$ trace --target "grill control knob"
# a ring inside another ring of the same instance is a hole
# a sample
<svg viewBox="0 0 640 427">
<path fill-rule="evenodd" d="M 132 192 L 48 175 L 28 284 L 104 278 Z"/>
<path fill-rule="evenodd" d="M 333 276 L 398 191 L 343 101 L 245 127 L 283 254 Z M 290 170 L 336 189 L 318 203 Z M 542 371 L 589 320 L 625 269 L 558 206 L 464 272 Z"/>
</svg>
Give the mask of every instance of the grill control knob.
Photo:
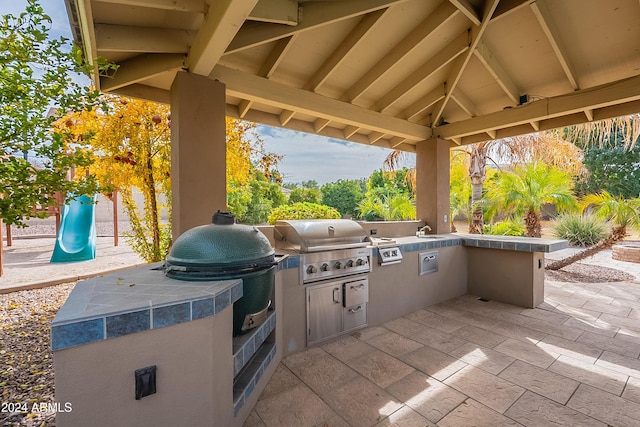
<svg viewBox="0 0 640 427">
<path fill-rule="evenodd" d="M 322 271 L 328 271 L 329 269 L 329 265 L 327 263 L 323 263 L 320 269 Z"/>
<path fill-rule="evenodd" d="M 309 265 L 306 270 L 306 271 L 308 274 L 312 274 L 317 272 L 317 268 L 315 266 L 311 265 Z"/>
<path fill-rule="evenodd" d="M 361 266 L 365 264 L 365 261 L 364 260 L 359 258 L 356 262 L 356 266 Z"/>
<path fill-rule="evenodd" d="M 344 268 L 349 268 L 354 266 L 354 264 L 353 260 L 349 260 L 348 262 L 347 260 L 346 267 Z"/>
<path fill-rule="evenodd" d="M 334 267 L 336 269 L 341 269 L 342 267 L 342 263 L 340 261 L 336 261 L 338 262 L 335 262 Z"/>
</svg>

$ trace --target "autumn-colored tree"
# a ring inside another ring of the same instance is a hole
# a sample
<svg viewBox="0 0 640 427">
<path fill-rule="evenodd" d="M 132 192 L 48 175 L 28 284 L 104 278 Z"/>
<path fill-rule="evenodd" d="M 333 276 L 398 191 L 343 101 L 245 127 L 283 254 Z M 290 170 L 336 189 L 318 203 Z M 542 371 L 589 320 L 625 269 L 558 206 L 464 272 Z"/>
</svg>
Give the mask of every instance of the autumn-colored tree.
<svg viewBox="0 0 640 427">
<path fill-rule="evenodd" d="M 78 138 L 78 134 L 93 134 L 90 144 L 96 155 L 93 165 L 89 167 L 89 173 L 97 178 L 107 195 L 113 190 L 118 190 L 129 217 L 132 231 L 125 235 L 133 249 L 149 263 L 163 259 L 170 244 L 170 224 L 161 220 L 161 211 L 169 206 L 171 198 L 170 186 L 170 114 L 168 106 L 144 101 L 105 95 L 102 99 L 102 109 L 73 114 L 68 117 L 60 124 L 69 129 L 68 138 Z M 144 199 L 141 211 L 134 198 L 133 188 L 138 189 Z"/>
</svg>

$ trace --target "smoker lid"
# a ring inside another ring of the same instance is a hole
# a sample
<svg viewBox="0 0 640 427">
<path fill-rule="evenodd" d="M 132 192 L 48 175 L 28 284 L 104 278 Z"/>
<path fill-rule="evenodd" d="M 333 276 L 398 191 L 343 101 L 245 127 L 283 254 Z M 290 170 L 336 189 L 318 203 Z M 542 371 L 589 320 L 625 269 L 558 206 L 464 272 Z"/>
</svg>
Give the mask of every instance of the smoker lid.
<svg viewBox="0 0 640 427">
<path fill-rule="evenodd" d="M 235 224 L 232 216 L 226 213 L 218 212 L 214 217 L 213 223 L 192 228 L 177 238 L 173 244 L 165 262 L 165 274 L 170 277 L 185 280 L 203 280 L 244 273 L 248 273 L 272 266 L 275 252 L 266 236 L 255 227 Z"/>
<path fill-rule="evenodd" d="M 359 247 L 364 247 L 368 245 L 368 236 L 363 227 L 355 221 L 344 219 L 314 219 L 310 220 L 280 220 L 275 223 L 276 248 L 293 249 L 303 252 L 310 252 L 334 249 L 341 249 Z"/>
</svg>

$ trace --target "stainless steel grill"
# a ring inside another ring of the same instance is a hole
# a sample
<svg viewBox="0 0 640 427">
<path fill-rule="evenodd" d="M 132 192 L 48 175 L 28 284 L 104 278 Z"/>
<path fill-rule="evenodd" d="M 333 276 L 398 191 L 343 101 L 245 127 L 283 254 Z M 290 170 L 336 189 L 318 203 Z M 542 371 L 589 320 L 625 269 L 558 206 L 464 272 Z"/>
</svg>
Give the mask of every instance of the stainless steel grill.
<svg viewBox="0 0 640 427">
<path fill-rule="evenodd" d="M 368 284 L 368 274 L 371 270 L 371 243 L 366 232 L 357 222 L 349 220 L 291 220 L 275 222 L 275 234 L 276 249 L 298 252 L 300 256 L 299 283 L 305 286 L 307 345 L 314 345 L 326 341 L 367 325 Z"/>
<path fill-rule="evenodd" d="M 341 220 L 285 220 L 277 221 L 275 225 L 275 237 L 276 249 L 294 251 L 300 254 L 300 282 L 304 284 L 357 274 L 367 273 L 371 271 L 371 256 L 370 241 L 364 229 L 356 221 L 339 219 Z"/>
</svg>

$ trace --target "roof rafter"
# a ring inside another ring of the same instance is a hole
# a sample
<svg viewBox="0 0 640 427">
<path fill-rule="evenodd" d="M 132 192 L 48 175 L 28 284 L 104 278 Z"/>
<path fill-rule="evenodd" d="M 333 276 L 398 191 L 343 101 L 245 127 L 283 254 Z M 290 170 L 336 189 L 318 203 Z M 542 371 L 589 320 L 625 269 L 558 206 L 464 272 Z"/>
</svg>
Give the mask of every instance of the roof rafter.
<svg viewBox="0 0 640 427">
<path fill-rule="evenodd" d="M 473 26 L 471 30 L 471 37 L 470 50 L 457 63 L 451 75 L 447 80 L 449 89 L 441 106 L 434 116 L 434 123 L 438 123 L 450 98 L 458 83 L 468 63 L 483 35 L 500 0 L 488 0 L 485 6 L 482 17 L 482 22 L 480 26 Z"/>
<path fill-rule="evenodd" d="M 324 82 L 347 57 L 350 51 L 360 43 L 366 34 L 373 30 L 376 24 L 388 9 L 381 9 L 376 11 L 366 14 L 361 20 L 326 60 L 322 65 L 308 81 L 304 87 L 305 90 L 310 90 L 315 92 L 320 85 Z"/>
<path fill-rule="evenodd" d="M 503 67 L 484 42 L 480 41 L 476 47 L 474 52 L 476 56 L 489 72 L 504 91 L 507 96 L 517 105 L 519 102 L 520 90 L 519 90 Z"/>
<path fill-rule="evenodd" d="M 472 4 L 467 0 L 449 0 L 452 4 L 464 14 L 474 25 L 479 26 L 481 23 L 480 19 Z"/>
<path fill-rule="evenodd" d="M 412 120 L 425 111 L 430 107 L 436 104 L 439 100 L 443 99 L 446 93 L 446 83 L 444 83 L 437 87 L 405 109 L 402 113 L 402 116 L 408 120 Z"/>
<path fill-rule="evenodd" d="M 293 40 L 295 39 L 295 34 L 286 38 L 279 40 L 269 54 L 267 59 L 262 66 L 258 73 L 258 75 L 266 78 L 270 78 L 275 71 L 277 67 L 293 44 Z"/>
<path fill-rule="evenodd" d="M 458 122 L 439 126 L 434 129 L 434 134 L 445 139 L 463 137 L 486 132 L 526 124 L 530 126 L 537 122 L 549 119 L 578 114 L 584 120 L 584 111 L 589 109 L 593 111 L 594 120 L 598 120 L 598 110 L 606 107 L 610 107 L 623 103 L 630 103 L 640 100 L 640 75 L 588 89 L 580 90 L 570 94 L 534 101 L 519 107 L 500 111 Z"/>
<path fill-rule="evenodd" d="M 258 0 L 235 1 L 231 0 L 216 0 L 210 7 L 192 45 L 186 63 L 189 70 L 197 74 L 208 75 L 217 63 L 228 45 L 234 37 L 255 5 Z"/>
<path fill-rule="evenodd" d="M 461 88 L 456 88 L 453 93 L 451 97 L 458 105 L 463 111 L 471 117 L 479 116 L 476 105 L 459 89 Z"/>
<path fill-rule="evenodd" d="M 364 75 L 360 77 L 356 83 L 341 99 L 345 101 L 352 102 L 358 98 L 370 87 L 383 76 L 390 71 L 393 65 L 409 54 L 412 50 L 430 34 L 437 29 L 449 21 L 460 12 L 453 6 L 448 1 L 444 1 L 424 20 L 419 24 L 401 41 L 388 52 Z"/>
<path fill-rule="evenodd" d="M 408 0 L 351 0 L 345 1 L 311 3 L 303 5 L 303 18 L 296 27 L 263 23 L 253 23 L 240 29 L 226 49 L 227 54 L 236 52 L 286 37 L 298 32 L 305 31 L 320 26 L 366 14 Z"/>
<path fill-rule="evenodd" d="M 106 3 L 145 7 L 167 10 L 197 13 L 206 13 L 208 6 L 204 0 L 95 0 L 97 1 Z"/>
<path fill-rule="evenodd" d="M 138 52 L 141 53 L 180 53 L 187 54 L 190 40 L 195 33 L 184 30 L 171 29 L 151 28 L 131 26 L 104 24 L 95 24 L 96 43 L 100 51 Z"/>
<path fill-rule="evenodd" d="M 552 47 L 565 74 L 574 90 L 579 89 L 579 85 L 576 77 L 577 75 L 573 66 L 570 61 L 568 51 L 564 46 L 559 36 L 557 27 L 553 20 L 546 4 L 541 1 L 537 1 L 530 4 L 533 12 L 541 26 L 541 27 Z"/>
<path fill-rule="evenodd" d="M 376 104 L 377 111 L 384 112 L 402 97 L 411 91 L 414 87 L 445 66 L 469 49 L 469 39 L 468 32 L 466 31 L 455 38 L 449 44 L 392 89 L 383 96 Z"/>
<path fill-rule="evenodd" d="M 226 85 L 228 95 L 284 109 L 311 115 L 319 118 L 381 132 L 392 135 L 401 136 L 414 140 L 421 140 L 428 139 L 431 134 L 431 129 L 425 126 L 409 123 L 404 120 L 374 112 L 361 107 L 336 100 L 249 74 L 223 66 L 217 65 L 211 75 L 211 78 L 217 79 Z"/>
<path fill-rule="evenodd" d="M 146 85 L 138 83 L 134 83 L 111 91 L 111 93 L 122 95 L 127 97 L 153 101 L 154 102 L 170 105 L 170 91 Z"/>
<path fill-rule="evenodd" d="M 492 22 L 493 21 L 506 17 L 513 12 L 528 6 L 536 0 L 501 0 L 499 4 L 496 8 L 491 18 Z"/>
<path fill-rule="evenodd" d="M 185 55 L 173 53 L 175 54 L 145 54 L 137 56 L 121 63 L 115 75 L 111 78 L 101 77 L 101 89 L 106 92 L 112 91 L 141 81 L 165 72 L 177 70 L 184 68 Z"/>
</svg>

